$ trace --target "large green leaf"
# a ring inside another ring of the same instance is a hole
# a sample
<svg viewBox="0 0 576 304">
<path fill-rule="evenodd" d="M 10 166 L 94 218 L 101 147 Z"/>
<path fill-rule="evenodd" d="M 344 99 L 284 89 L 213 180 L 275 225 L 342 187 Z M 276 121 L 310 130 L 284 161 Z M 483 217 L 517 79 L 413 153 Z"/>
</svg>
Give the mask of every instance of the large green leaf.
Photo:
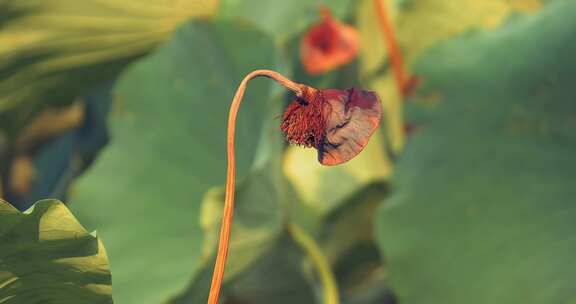
<svg viewBox="0 0 576 304">
<path fill-rule="evenodd" d="M 195 22 L 184 25 L 169 43 L 129 69 L 123 76 L 116 90 L 118 110 L 111 118 L 112 143 L 90 171 L 79 182 L 72 198 L 73 208 L 91 227 L 96 227 L 107 240 L 117 288 L 114 299 L 119 303 L 157 303 L 183 288 L 201 262 L 202 232 L 198 221 L 203 194 L 210 188 L 224 183 L 226 170 L 226 129 L 228 109 L 236 88 L 243 76 L 254 69 L 274 68 L 276 57 L 273 42 L 267 36 L 244 23 L 228 22 Z M 266 114 L 267 103 L 271 101 L 271 88 L 278 88 L 270 80 L 257 79 L 250 83 L 239 114 L 236 135 L 236 152 L 239 180 L 246 174 L 253 161 L 261 134 L 263 121 L 274 114 Z"/>
<path fill-rule="evenodd" d="M 111 290 L 111 277 L 106 252 L 100 240 L 95 236 L 87 232 L 74 217 L 62 202 L 55 200 L 44 200 L 38 202 L 26 212 L 22 213 L 4 201 L 0 200 L 0 303 L 91 303 L 112 303 Z"/>
<path fill-rule="evenodd" d="M 0 13 L 0 128 L 6 128 L 11 132 L 16 132 L 32 116 L 39 111 L 47 104 L 66 104 L 88 87 L 98 82 L 111 77 L 132 59 L 145 53 L 169 36 L 176 24 L 192 16 L 208 16 L 215 10 L 217 1 L 211 0 L 131 0 L 127 1 L 93 0 L 78 1 L 72 0 L 9 0 L 2 2 Z"/>
<path fill-rule="evenodd" d="M 419 72 L 427 78 L 429 88 L 437 98 L 424 100 L 413 111 L 410 119 L 420 125 L 407 147 L 397 169 L 396 193 L 378 212 L 379 241 L 389 265 L 389 273 L 400 303 L 443 303 L 505 303 L 509 304 L 574 303 L 576 299 L 576 265 L 573 261 L 576 250 L 576 207 L 574 203 L 576 174 L 576 104 L 574 100 L 574 80 L 576 76 L 575 1 L 553 1 L 536 16 L 512 18 L 505 26 L 491 32 L 476 32 L 446 41 L 425 55 L 418 65 Z"/>
</svg>

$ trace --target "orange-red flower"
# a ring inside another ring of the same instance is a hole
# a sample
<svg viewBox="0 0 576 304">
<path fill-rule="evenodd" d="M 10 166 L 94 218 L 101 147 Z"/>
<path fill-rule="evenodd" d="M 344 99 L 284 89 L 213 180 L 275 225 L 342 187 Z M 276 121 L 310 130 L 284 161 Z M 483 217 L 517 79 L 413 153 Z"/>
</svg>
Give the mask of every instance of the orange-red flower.
<svg viewBox="0 0 576 304">
<path fill-rule="evenodd" d="M 359 49 L 359 40 L 357 31 L 352 27 L 335 20 L 327 8 L 321 6 L 320 11 L 322 20 L 310 28 L 305 35 L 301 43 L 300 50 L 300 55 L 303 66 L 307 72 L 314 75 L 324 73 L 334 69 L 349 62 L 356 57 Z"/>
<path fill-rule="evenodd" d="M 381 119 L 381 103 L 379 97 L 373 92 L 353 88 L 345 90 L 328 89 L 322 90 L 306 87 L 301 97 L 289 104 L 283 116 L 281 128 L 288 141 L 293 144 L 316 148 L 318 152 L 318 161 L 324 165 L 337 165 L 348 161 L 362 151 L 371 136 L 378 127 Z"/>
</svg>

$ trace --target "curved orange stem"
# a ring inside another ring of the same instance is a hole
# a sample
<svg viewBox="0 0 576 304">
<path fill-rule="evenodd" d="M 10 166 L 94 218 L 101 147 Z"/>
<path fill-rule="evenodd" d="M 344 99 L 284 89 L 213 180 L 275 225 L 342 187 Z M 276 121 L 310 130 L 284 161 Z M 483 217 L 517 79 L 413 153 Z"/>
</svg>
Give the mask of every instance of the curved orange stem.
<svg viewBox="0 0 576 304">
<path fill-rule="evenodd" d="M 396 81 L 398 91 L 401 97 L 405 92 L 406 73 L 404 71 L 402 55 L 398 45 L 393 26 L 384 3 L 385 0 L 373 0 L 374 6 L 377 13 L 379 22 L 381 26 L 384 41 L 389 53 L 390 61 Z"/>
<path fill-rule="evenodd" d="M 224 274 L 228 251 L 234 206 L 235 174 L 234 135 L 237 115 L 248 81 L 257 77 L 267 77 L 276 81 L 287 89 L 291 90 L 299 97 L 301 97 L 304 86 L 294 82 L 278 73 L 270 70 L 257 70 L 250 73 L 243 79 L 238 88 L 233 99 L 229 112 L 227 135 L 227 170 L 225 194 L 225 200 L 220 232 L 219 243 L 208 300 L 208 304 L 218 304 L 220 292 Z"/>
</svg>

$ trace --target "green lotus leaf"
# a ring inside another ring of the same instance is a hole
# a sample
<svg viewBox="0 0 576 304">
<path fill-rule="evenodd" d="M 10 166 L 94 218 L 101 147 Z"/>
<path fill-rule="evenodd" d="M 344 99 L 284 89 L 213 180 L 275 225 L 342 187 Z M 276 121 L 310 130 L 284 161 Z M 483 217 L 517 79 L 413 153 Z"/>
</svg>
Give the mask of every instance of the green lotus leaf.
<svg viewBox="0 0 576 304">
<path fill-rule="evenodd" d="M 494 31 L 478 31 L 445 41 L 425 54 L 417 65 L 418 72 L 426 78 L 425 90 L 430 98 L 420 98 L 410 109 L 408 119 L 419 127 L 409 140 L 396 172 L 394 195 L 383 205 L 378 214 L 378 239 L 386 260 L 391 282 L 401 303 L 457 304 L 506 303 L 510 304 L 573 303 L 576 298 L 576 265 L 572 262 L 576 246 L 575 198 L 576 163 L 573 158 L 576 153 L 574 86 L 573 81 L 576 76 L 576 41 L 574 37 L 576 3 L 572 1 L 553 1 L 535 16 L 516 16 Z"/>
<path fill-rule="evenodd" d="M 55 200 L 43 200 L 36 203 L 26 212 L 21 212 L 5 201 L 0 200 L 0 303 L 107 303 L 112 303 L 111 275 L 106 252 L 100 239 L 86 231 L 62 202 Z"/>
</svg>

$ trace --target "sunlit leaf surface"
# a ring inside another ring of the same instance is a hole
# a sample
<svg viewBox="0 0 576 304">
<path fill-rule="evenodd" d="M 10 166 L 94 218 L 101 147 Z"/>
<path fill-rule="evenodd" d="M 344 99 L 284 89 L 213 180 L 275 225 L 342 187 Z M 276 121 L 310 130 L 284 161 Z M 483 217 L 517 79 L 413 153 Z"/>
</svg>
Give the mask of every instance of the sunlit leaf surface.
<svg viewBox="0 0 576 304">
<path fill-rule="evenodd" d="M 31 209 L 22 213 L 4 201 L 0 200 L 0 303 L 107 303 L 112 303 L 111 290 L 112 292 L 110 271 L 105 250 L 99 238 L 87 232 L 62 202 L 55 200 L 43 200 L 36 203 Z"/>
</svg>

